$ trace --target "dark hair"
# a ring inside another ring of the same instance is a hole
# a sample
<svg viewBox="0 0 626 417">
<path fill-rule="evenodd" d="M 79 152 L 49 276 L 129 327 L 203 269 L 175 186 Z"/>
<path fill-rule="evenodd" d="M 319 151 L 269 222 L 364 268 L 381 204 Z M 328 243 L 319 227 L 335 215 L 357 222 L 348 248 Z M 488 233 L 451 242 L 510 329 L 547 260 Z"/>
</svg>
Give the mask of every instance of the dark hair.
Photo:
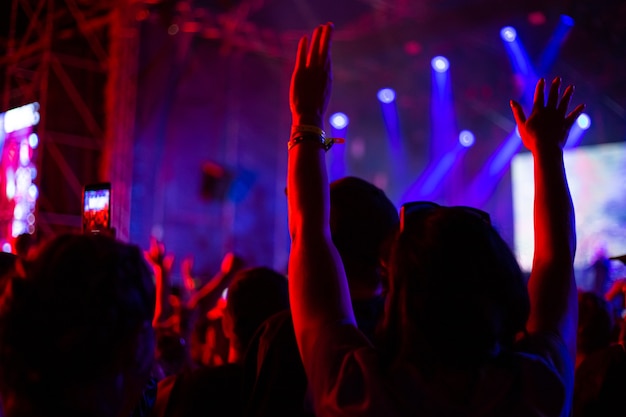
<svg viewBox="0 0 626 417">
<path fill-rule="evenodd" d="M 330 226 L 332 239 L 342 259 L 344 266 L 348 269 L 351 265 L 356 264 L 362 267 L 374 269 L 379 267 L 381 258 L 386 258 L 386 245 L 393 236 L 399 225 L 399 218 L 397 209 L 381 189 L 362 179 L 355 177 L 347 177 L 334 181 L 330 185 Z M 365 283 L 373 287 L 380 285 L 380 279 L 375 282 Z M 348 273 L 349 280 L 354 278 Z"/>
<path fill-rule="evenodd" d="M 580 292 L 578 296 L 579 307 L 578 314 L 577 343 L 577 351 L 584 354 L 590 354 L 595 351 L 608 346 L 611 342 L 611 338 L 613 327 L 613 323 L 609 304 L 601 297 L 592 292 Z"/>
<path fill-rule="evenodd" d="M 15 244 L 14 244 L 17 255 L 22 258 L 26 258 L 30 249 L 34 247 L 36 243 L 35 237 L 31 234 L 27 233 L 24 233 L 17 236 L 15 240 Z"/>
<path fill-rule="evenodd" d="M 510 347 L 518 333 L 524 330 L 530 309 L 527 289 L 519 266 L 511 250 L 491 225 L 479 217 L 463 208 L 441 207 L 426 212 L 406 223 L 404 231 L 398 234 L 393 244 L 390 262 L 390 287 L 381 330 L 381 343 L 388 361 L 405 360 L 413 362 L 420 366 L 426 363 L 448 366 L 475 366 L 496 355 L 500 349 Z"/>
<path fill-rule="evenodd" d="M 239 348 L 242 353 L 246 350 L 254 334 L 263 322 L 274 314 L 289 308 L 288 283 L 286 277 L 269 268 L 262 267 L 244 269 L 237 274 L 228 289 L 226 311 L 231 316 L 234 326 L 234 331 L 240 344 Z"/>
<path fill-rule="evenodd" d="M 115 372 L 137 365 L 136 351 L 131 351 L 136 336 L 149 327 L 155 309 L 155 291 L 152 275 L 138 247 L 119 242 L 105 236 L 87 235 L 62 235 L 45 244 L 34 259 L 23 265 L 23 276 L 13 275 L 0 303 L 0 393 L 4 396 L 14 396 L 49 410 L 67 406 L 62 403 L 68 389 L 87 385 Z"/>
</svg>

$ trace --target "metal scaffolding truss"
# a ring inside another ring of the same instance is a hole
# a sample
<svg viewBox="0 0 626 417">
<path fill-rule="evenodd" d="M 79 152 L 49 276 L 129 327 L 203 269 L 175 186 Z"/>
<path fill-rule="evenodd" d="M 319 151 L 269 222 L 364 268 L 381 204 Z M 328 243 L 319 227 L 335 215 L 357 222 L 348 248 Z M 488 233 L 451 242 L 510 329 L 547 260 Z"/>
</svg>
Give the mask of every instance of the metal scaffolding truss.
<svg viewBox="0 0 626 417">
<path fill-rule="evenodd" d="M 108 179 L 109 167 L 101 164 L 110 164 L 110 155 L 118 155 L 116 148 L 106 149 L 108 123 L 119 119 L 116 112 L 109 118 L 105 104 L 114 100 L 118 87 L 131 88 L 129 78 L 121 69 L 114 73 L 114 79 L 109 75 L 112 59 L 111 45 L 117 45 L 114 56 L 117 68 L 125 68 L 122 61 L 129 60 L 128 53 L 137 55 L 132 46 L 136 35 L 125 30 L 131 20 L 124 18 L 124 12 L 129 8 L 127 2 L 72 0 L 12 0 L 0 7 L 0 14 L 9 19 L 0 26 L 0 46 L 5 52 L 0 59 L 0 76 L 3 80 L 1 111 L 35 101 L 39 102 L 41 118 L 37 131 L 42 139 L 37 162 L 39 173 L 37 180 L 40 190 L 37 224 L 44 233 L 74 228 L 80 225 L 80 201 L 83 184 Z M 126 93 L 126 102 L 120 100 L 122 111 L 134 106 L 133 96 Z M 116 129 L 117 133 L 131 129 L 132 121 L 124 120 L 125 125 Z M 124 48 L 111 39 L 111 35 L 125 38 Z M 125 78 L 126 82 L 119 85 L 119 78 Z M 127 135 L 122 135 L 122 140 L 131 140 Z M 107 87 L 114 80 L 115 85 Z"/>
<path fill-rule="evenodd" d="M 303 0 L 291 0 L 290 8 L 298 11 L 299 18 L 293 17 L 293 21 L 299 23 L 293 28 L 280 28 L 259 21 L 256 16 L 260 14 L 274 14 L 279 6 L 276 2 L 266 0 L 216 1 L 206 0 L 147 0 L 143 2 L 143 9 L 148 12 L 157 11 L 168 14 L 170 34 L 183 33 L 192 34 L 201 38 L 218 41 L 225 52 L 231 49 L 236 49 L 276 58 L 292 59 L 293 45 L 302 35 L 303 27 L 312 27 L 323 21 L 319 6 Z M 408 0 L 351 0 L 351 3 L 361 3 L 366 12 L 354 17 L 352 21 L 346 23 L 334 37 L 339 39 L 356 39 L 394 25 L 408 17 L 424 13 L 427 2 L 412 2 Z"/>
</svg>

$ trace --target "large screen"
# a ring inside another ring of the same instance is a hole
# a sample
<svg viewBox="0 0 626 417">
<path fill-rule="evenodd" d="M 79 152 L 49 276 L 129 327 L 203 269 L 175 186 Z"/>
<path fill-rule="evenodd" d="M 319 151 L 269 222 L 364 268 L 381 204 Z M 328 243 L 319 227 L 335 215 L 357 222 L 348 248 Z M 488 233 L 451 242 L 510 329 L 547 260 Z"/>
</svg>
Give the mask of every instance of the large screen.
<svg viewBox="0 0 626 417">
<path fill-rule="evenodd" d="M 13 250 L 13 244 L 16 237 L 26 233 L 32 234 L 35 230 L 35 213 L 38 190 L 34 182 L 37 176 L 37 170 L 35 166 L 35 153 L 39 143 L 39 138 L 35 130 L 40 118 L 38 103 L 31 103 L 20 107 L 14 108 L 0 114 L 0 246 L 3 251 L 9 252 Z"/>
<path fill-rule="evenodd" d="M 565 151 L 564 160 L 576 215 L 577 249 L 575 263 L 576 271 L 586 271 L 602 253 L 610 257 L 626 254 L 626 142 L 580 147 Z M 531 269 L 534 246 L 533 217 L 534 179 L 531 153 L 517 154 L 512 163 L 512 178 L 515 240 L 516 253 L 521 266 L 526 272 Z"/>
</svg>

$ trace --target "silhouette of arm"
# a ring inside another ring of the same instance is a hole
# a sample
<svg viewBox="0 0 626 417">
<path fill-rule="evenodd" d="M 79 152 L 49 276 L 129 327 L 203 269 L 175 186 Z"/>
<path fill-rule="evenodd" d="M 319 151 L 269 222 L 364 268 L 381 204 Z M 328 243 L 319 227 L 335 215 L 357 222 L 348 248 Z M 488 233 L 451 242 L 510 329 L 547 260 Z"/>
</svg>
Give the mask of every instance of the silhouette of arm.
<svg viewBox="0 0 626 417">
<path fill-rule="evenodd" d="M 331 238 L 329 223 L 329 189 L 325 161 L 325 152 L 319 141 L 310 136 L 289 149 L 288 172 L 288 188 L 289 226 L 291 237 L 291 249 L 289 263 L 289 281 L 290 301 L 296 336 L 305 367 L 310 364 L 316 339 L 325 326 L 332 323 L 355 324 L 345 273 L 341 260 Z M 292 114 L 292 132 L 299 126 L 311 126 L 322 129 L 324 115 L 330 95 L 332 79 L 330 52 L 330 44 L 333 28 L 331 23 L 316 27 L 309 44 L 306 36 L 300 40 L 290 88 L 290 106 Z"/>
<path fill-rule="evenodd" d="M 573 359 L 575 357 L 577 322 L 577 296 L 573 265 L 576 243 L 574 211 L 563 161 L 563 148 L 572 125 L 584 108 L 583 104 L 578 106 L 570 113 L 566 114 L 573 92 L 573 86 L 568 86 L 559 101 L 560 78 L 556 78 L 551 85 L 547 101 L 544 100 L 545 81 L 541 79 L 537 84 L 532 112 L 527 119 L 519 103 L 512 101 L 511 106 L 524 144 L 533 153 L 535 186 L 534 215 L 535 249 L 532 270 L 528 285 L 531 304 L 531 309 L 528 325 L 529 332 L 552 332 L 557 334 L 563 339 Z"/>
</svg>

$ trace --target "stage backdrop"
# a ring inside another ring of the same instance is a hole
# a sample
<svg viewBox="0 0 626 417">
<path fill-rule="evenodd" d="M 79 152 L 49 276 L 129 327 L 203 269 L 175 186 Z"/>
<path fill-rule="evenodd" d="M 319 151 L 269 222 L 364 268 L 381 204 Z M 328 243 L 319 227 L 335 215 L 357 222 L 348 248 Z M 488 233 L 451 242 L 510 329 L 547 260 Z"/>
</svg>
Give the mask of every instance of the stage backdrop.
<svg viewBox="0 0 626 417">
<path fill-rule="evenodd" d="M 148 20 L 142 25 L 135 134 L 130 240 L 146 248 L 151 236 L 161 239 L 178 260 L 187 255 L 194 255 L 196 272 L 208 274 L 216 271 L 225 252 L 234 251 L 242 256 L 252 265 L 265 265 L 285 271 L 287 263 L 288 237 L 285 190 L 286 180 L 286 151 L 290 122 L 287 97 L 289 70 L 285 62 L 269 60 L 254 54 L 225 53 L 217 42 L 188 35 L 171 36 L 159 20 Z"/>
</svg>

